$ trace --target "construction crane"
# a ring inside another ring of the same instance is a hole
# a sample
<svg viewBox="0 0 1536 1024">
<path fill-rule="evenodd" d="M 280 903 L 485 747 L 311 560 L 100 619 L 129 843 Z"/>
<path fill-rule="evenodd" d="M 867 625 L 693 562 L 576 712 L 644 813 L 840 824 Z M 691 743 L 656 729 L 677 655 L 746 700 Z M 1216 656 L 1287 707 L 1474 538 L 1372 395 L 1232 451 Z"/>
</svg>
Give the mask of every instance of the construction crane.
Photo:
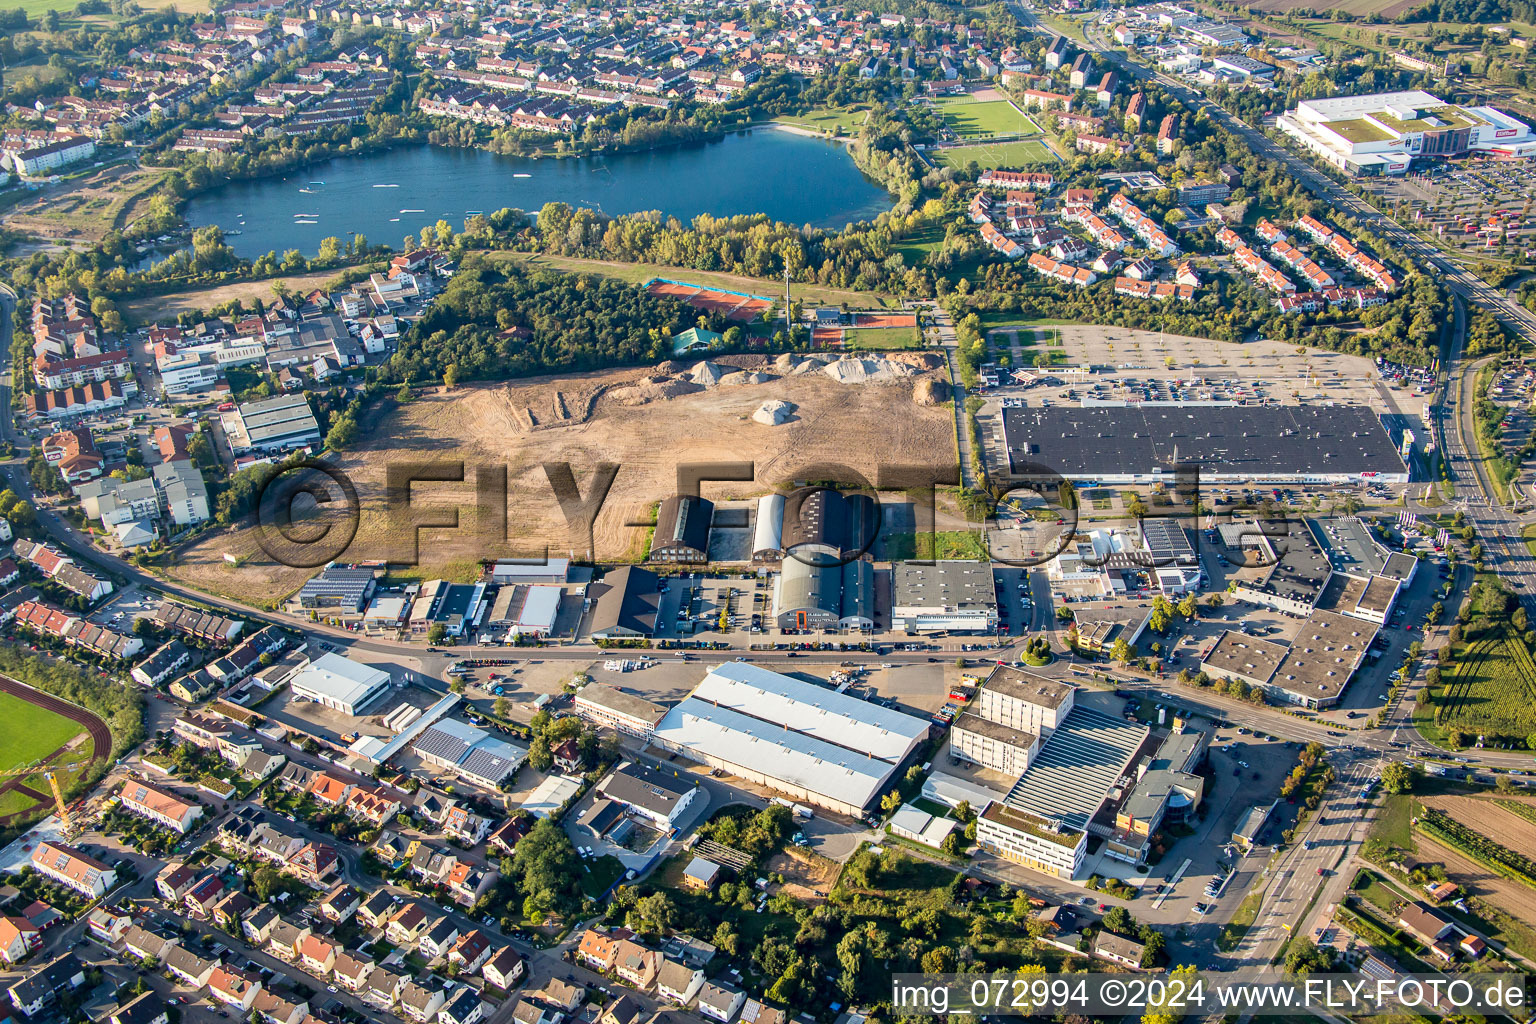
<svg viewBox="0 0 1536 1024">
<path fill-rule="evenodd" d="M 64 799 L 62 788 L 57 777 L 57 772 L 72 770 L 80 767 L 89 762 L 78 762 L 46 768 L 34 762 L 15 769 L 0 771 L 0 778 L 36 775 L 40 770 L 49 784 L 56 803 L 57 812 L 67 834 L 71 829 L 72 819 Z"/>
</svg>

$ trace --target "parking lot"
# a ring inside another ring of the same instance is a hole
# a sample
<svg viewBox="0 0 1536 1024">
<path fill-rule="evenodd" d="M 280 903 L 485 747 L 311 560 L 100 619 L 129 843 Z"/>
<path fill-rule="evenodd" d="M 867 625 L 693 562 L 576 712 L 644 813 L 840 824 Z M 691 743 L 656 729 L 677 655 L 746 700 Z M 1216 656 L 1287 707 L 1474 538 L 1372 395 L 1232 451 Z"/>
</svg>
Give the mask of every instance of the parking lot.
<svg viewBox="0 0 1536 1024">
<path fill-rule="evenodd" d="M 1438 164 L 1403 177 L 1370 182 L 1367 190 L 1386 201 L 1406 203 L 1413 212 L 1416 227 L 1431 232 L 1439 242 L 1475 252 L 1502 247 L 1517 253 L 1529 249 L 1536 226 L 1530 222 L 1530 172 L 1524 165 L 1491 159 L 1471 159 L 1450 163 Z"/>
</svg>

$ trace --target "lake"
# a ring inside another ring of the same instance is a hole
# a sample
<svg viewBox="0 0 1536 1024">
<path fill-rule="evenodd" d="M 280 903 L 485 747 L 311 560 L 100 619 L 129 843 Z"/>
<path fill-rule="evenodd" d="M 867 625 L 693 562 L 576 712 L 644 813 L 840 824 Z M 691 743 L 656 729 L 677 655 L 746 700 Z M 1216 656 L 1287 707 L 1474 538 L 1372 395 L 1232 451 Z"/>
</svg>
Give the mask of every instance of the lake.
<svg viewBox="0 0 1536 1024">
<path fill-rule="evenodd" d="M 535 158 L 500 156 L 479 150 L 410 145 L 375 154 L 337 158 L 284 176 L 233 182 L 191 199 L 184 213 L 193 226 L 217 224 L 232 234 L 227 240 L 237 253 L 248 258 L 295 248 L 313 256 L 326 236 L 345 240 L 358 231 L 372 242 L 399 246 L 403 237 L 441 219 L 460 229 L 466 216 L 511 207 L 534 213 L 553 200 L 614 214 L 658 209 L 686 221 L 704 212 L 716 216 L 762 213 L 777 221 L 838 229 L 853 221 L 870 220 L 891 206 L 891 196 L 861 173 L 841 145 L 769 128 L 734 133 L 716 141 L 640 153 L 572 158 Z"/>
</svg>

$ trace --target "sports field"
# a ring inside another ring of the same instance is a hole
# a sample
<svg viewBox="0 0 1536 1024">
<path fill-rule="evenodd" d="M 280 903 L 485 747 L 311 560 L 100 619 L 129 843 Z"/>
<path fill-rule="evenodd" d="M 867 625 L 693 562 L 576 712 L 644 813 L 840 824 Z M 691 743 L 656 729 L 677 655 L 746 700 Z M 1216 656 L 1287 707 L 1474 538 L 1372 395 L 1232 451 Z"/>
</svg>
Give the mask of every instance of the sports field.
<svg viewBox="0 0 1536 1024">
<path fill-rule="evenodd" d="M 1060 161 L 1041 138 L 1024 140 L 973 146 L 963 146 L 938 150 L 930 153 L 930 158 L 943 165 L 962 170 L 974 162 L 983 170 L 1000 169 L 1013 169 L 1038 164 L 1054 164 Z"/>
<path fill-rule="evenodd" d="M 999 135 L 1039 134 L 1041 129 L 1005 100 L 981 100 L 968 96 L 940 97 L 935 102 L 947 126 L 962 138 L 988 138 Z"/>
<path fill-rule="evenodd" d="M 79 724 L 13 695 L 0 692 L 0 771 L 17 768 L 48 756 L 84 731 Z"/>
</svg>

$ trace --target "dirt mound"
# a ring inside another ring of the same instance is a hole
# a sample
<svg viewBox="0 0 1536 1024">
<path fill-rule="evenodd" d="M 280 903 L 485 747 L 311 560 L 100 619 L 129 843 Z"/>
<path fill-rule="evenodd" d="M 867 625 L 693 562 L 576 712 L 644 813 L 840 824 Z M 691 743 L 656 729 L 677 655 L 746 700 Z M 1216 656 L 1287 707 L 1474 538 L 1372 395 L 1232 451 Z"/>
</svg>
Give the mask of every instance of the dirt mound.
<svg viewBox="0 0 1536 1024">
<path fill-rule="evenodd" d="M 719 381 L 719 385 L 726 386 L 747 385 L 765 383 L 778 379 L 777 375 L 760 372 L 738 370 L 725 374 Z"/>
<path fill-rule="evenodd" d="M 916 371 L 908 364 L 883 358 L 867 358 L 848 357 L 829 363 L 822 368 L 827 375 L 840 383 L 851 384 L 874 383 L 885 383 L 913 375 Z"/>
<path fill-rule="evenodd" d="M 769 400 L 762 403 L 752 415 L 753 420 L 764 425 L 775 426 L 785 423 L 796 407 L 791 403 L 779 400 Z"/>
<path fill-rule="evenodd" d="M 704 385 L 680 378 L 649 377 L 642 379 L 633 386 L 618 388 L 610 392 L 610 396 L 622 404 L 632 406 L 643 405 L 655 401 L 665 400 L 706 390 Z"/>
<path fill-rule="evenodd" d="M 926 379 L 919 382 L 914 389 L 913 398 L 914 402 L 921 406 L 939 406 L 947 399 L 942 383 L 935 379 Z"/>
<path fill-rule="evenodd" d="M 713 387 L 719 384 L 725 372 L 719 364 L 709 361 L 702 361 L 695 365 L 687 376 L 695 383 L 707 388 Z"/>
<path fill-rule="evenodd" d="M 938 353 L 930 352 L 892 352 L 883 357 L 886 361 L 904 364 L 923 371 L 937 369 L 944 364 L 944 357 Z"/>
</svg>

